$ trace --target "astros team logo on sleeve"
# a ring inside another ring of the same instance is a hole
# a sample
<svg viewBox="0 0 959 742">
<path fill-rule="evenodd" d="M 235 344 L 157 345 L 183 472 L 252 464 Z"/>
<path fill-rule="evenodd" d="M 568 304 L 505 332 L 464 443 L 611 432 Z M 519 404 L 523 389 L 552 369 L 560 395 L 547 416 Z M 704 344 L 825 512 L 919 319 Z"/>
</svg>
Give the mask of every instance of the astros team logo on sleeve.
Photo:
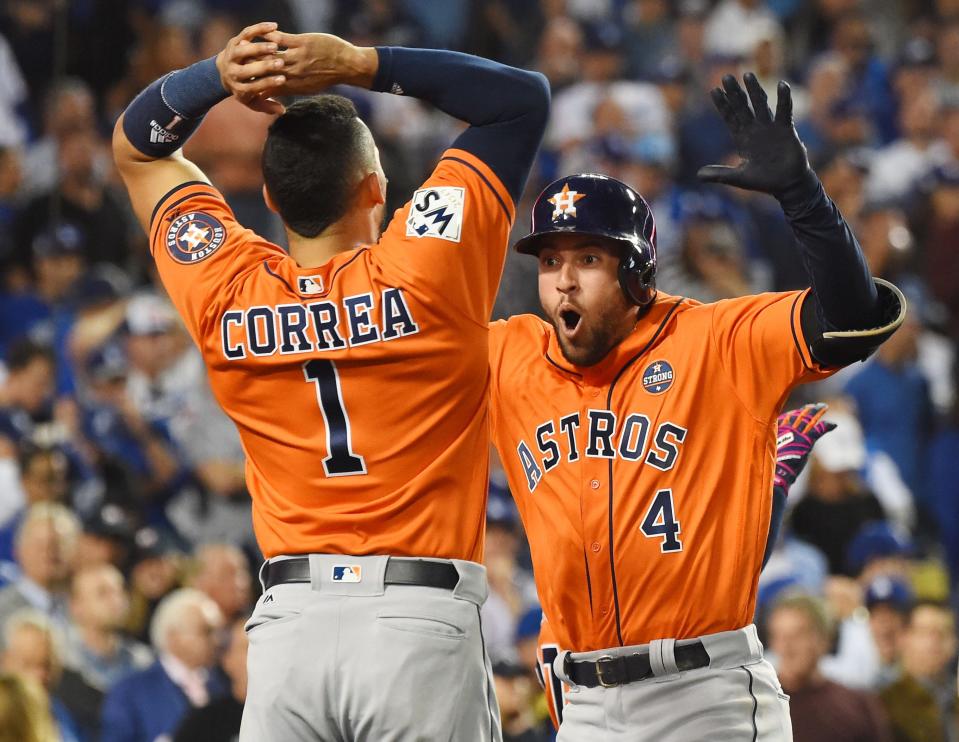
<svg viewBox="0 0 959 742">
<path fill-rule="evenodd" d="M 674 378 L 674 374 L 672 366 L 666 360 L 657 360 L 646 367 L 642 374 L 642 384 L 645 390 L 652 394 L 660 394 L 668 390 L 672 385 Z"/>
<path fill-rule="evenodd" d="M 202 212 L 190 212 L 182 215 L 171 223 L 166 233 L 166 246 L 172 258 L 180 263 L 191 264 L 204 260 L 212 254 L 223 244 L 225 237 L 225 230 L 221 222 L 209 214 Z"/>
</svg>

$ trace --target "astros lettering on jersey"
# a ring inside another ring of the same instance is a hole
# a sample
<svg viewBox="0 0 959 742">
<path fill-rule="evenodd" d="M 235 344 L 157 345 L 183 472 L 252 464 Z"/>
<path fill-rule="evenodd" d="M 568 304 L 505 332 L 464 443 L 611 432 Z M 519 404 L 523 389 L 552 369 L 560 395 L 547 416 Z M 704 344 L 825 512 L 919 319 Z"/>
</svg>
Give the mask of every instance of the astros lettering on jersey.
<svg viewBox="0 0 959 742">
<path fill-rule="evenodd" d="M 574 367 L 564 359 L 551 324 L 527 314 L 491 325 L 491 408 L 493 436 L 529 537 L 539 595 L 558 647 L 580 652 L 621 645 L 641 645 L 658 638 L 685 638 L 741 628 L 753 620 L 758 578 L 769 526 L 777 415 L 792 386 L 830 374 L 812 361 L 803 338 L 798 316 L 805 292 L 758 295 L 706 304 L 661 293 L 627 338 L 594 367 Z"/>
<path fill-rule="evenodd" d="M 151 225 L 151 247 L 163 282 L 204 357 L 215 397 L 238 427 L 247 458 L 246 479 L 253 501 L 253 523 L 264 556 L 301 553 L 392 554 L 482 560 L 488 457 L 488 320 L 500 276 L 514 207 L 508 192 L 488 167 L 469 152 L 448 149 L 429 179 L 397 213 L 379 242 L 339 254 L 320 267 L 302 268 L 280 248 L 239 225 L 220 193 L 206 182 L 185 183 L 158 203 Z M 357 574 L 344 568 L 341 581 L 357 580 Z"/>
</svg>

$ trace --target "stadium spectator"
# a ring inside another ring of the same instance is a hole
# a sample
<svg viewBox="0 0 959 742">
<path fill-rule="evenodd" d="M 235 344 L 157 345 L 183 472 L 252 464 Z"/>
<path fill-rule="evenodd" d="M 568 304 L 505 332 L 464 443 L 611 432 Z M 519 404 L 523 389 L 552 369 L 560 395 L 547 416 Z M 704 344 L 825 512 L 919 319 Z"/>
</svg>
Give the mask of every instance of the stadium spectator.
<svg viewBox="0 0 959 742">
<path fill-rule="evenodd" d="M 43 126 L 41 135 L 28 146 L 24 154 L 24 181 L 20 196 L 24 200 L 47 194 L 54 189 L 59 175 L 58 154 L 60 145 L 71 133 L 79 131 L 94 131 L 96 126 L 96 102 L 90 88 L 83 80 L 72 77 L 58 79 L 43 100 Z"/>
<path fill-rule="evenodd" d="M 116 342 L 109 342 L 91 353 L 87 359 L 84 377 L 85 394 L 81 405 L 82 431 L 100 467 L 114 472 L 116 477 L 124 479 L 125 486 L 116 487 L 113 492 L 104 492 L 104 497 L 131 507 L 165 499 L 176 486 L 183 469 L 173 445 L 161 424 L 150 423 L 127 392 L 129 366 L 122 348 Z"/>
<path fill-rule="evenodd" d="M 944 92 L 935 84 L 938 72 L 935 45 L 927 38 L 915 35 L 904 44 L 898 56 L 892 82 L 895 93 L 900 103 L 922 95 L 931 88 L 936 94 L 939 103 L 945 102 Z"/>
<path fill-rule="evenodd" d="M 933 412 L 928 383 L 917 363 L 917 343 L 922 326 L 914 311 L 909 314 L 892 341 L 880 348 L 873 359 L 845 384 L 845 392 L 854 400 L 868 448 L 882 451 L 894 461 L 903 480 L 920 503 L 928 506 L 923 468 L 927 432 L 931 427 Z"/>
<path fill-rule="evenodd" d="M 944 546 L 946 564 L 949 571 L 951 594 L 956 597 L 959 586 L 959 490 L 956 485 L 959 480 L 959 398 L 952 402 L 950 411 L 930 443 L 929 482 L 930 499 L 933 514 L 939 527 L 939 534 Z M 959 374 L 959 363 L 954 362 L 954 374 Z"/>
<path fill-rule="evenodd" d="M 847 688 L 823 677 L 818 667 L 820 659 L 826 654 L 832 638 L 832 623 L 823 604 L 815 598 L 800 595 L 782 599 L 773 608 L 768 619 L 769 646 L 776 658 L 776 668 L 785 693 L 789 694 L 790 713 L 795 742 L 820 742 L 825 739 L 841 742 L 892 742 L 892 737 L 879 700 L 870 694 Z"/>
<path fill-rule="evenodd" d="M 945 307 L 948 313 L 946 324 L 949 335 L 954 339 L 959 338 L 959 253 L 952 248 L 959 236 L 959 165 L 952 163 L 934 171 L 926 185 L 925 211 L 922 215 L 925 251 L 922 275 L 933 297 Z M 951 138 L 955 139 L 956 153 L 959 157 L 959 109 L 947 113 L 946 122 Z"/>
<path fill-rule="evenodd" d="M 67 625 L 66 592 L 79 525 L 76 516 L 63 505 L 55 503 L 38 503 L 29 509 L 16 534 L 14 548 L 20 575 L 14 582 L 0 590 L 0 628 L 12 614 L 24 608 L 32 608 L 48 615 L 62 628 Z"/>
<path fill-rule="evenodd" d="M 109 563 L 82 567 L 73 576 L 70 600 L 71 629 L 68 638 L 67 664 L 79 672 L 89 684 L 104 693 L 122 677 L 132 671 L 143 669 L 152 662 L 152 654 L 148 647 L 124 636 L 122 630 L 129 614 L 129 600 L 122 573 Z"/>
<path fill-rule="evenodd" d="M 888 202 L 867 202 L 859 211 L 857 217 L 857 234 L 871 270 L 874 274 L 887 280 L 914 283 L 915 279 L 901 275 L 904 267 L 909 261 L 914 242 L 908 223 L 907 216 L 900 207 Z"/>
<path fill-rule="evenodd" d="M 138 257 L 131 249 L 131 231 L 127 215 L 116 198 L 107 187 L 106 174 L 98 161 L 103 145 L 94 129 L 78 128 L 62 135 L 57 148 L 57 167 L 59 176 L 55 189 L 51 193 L 39 196 L 25 205 L 16 226 L 16 235 L 21 244 L 29 244 L 43 231 L 50 220 L 67 222 L 75 226 L 82 236 L 82 256 L 89 265 L 105 262 L 128 268 L 132 267 L 131 259 Z"/>
<path fill-rule="evenodd" d="M 31 608 L 24 608 L 12 614 L 3 625 L 4 648 L 0 660 L 0 672 L 15 673 L 39 685 L 49 697 L 49 712 L 54 719 L 61 742 L 80 742 L 80 730 L 65 702 L 55 692 L 63 674 L 63 640 L 59 631 L 46 615 Z"/>
<path fill-rule="evenodd" d="M 869 619 L 872 636 L 880 659 L 880 669 L 876 685 L 880 689 L 893 683 L 899 677 L 903 636 L 912 606 L 913 600 L 911 589 L 903 580 L 882 575 L 871 581 L 866 591 L 865 604 L 869 612 Z"/>
<path fill-rule="evenodd" d="M 848 93 L 850 104 L 865 114 L 876 130 L 876 144 L 886 144 L 894 140 L 898 133 L 895 117 L 896 105 L 891 88 L 888 65 L 876 54 L 872 30 L 863 8 L 848 4 L 850 8 L 836 17 L 831 37 L 831 46 L 845 62 L 850 75 Z"/>
<path fill-rule="evenodd" d="M 196 549 L 196 570 L 188 584 L 203 592 L 215 602 L 225 620 L 231 622 L 240 617 L 248 617 L 251 608 L 252 594 L 249 565 L 243 553 L 236 547 L 230 544 L 207 544 Z"/>
<path fill-rule="evenodd" d="M 0 526 L 0 561 L 14 561 L 14 537 L 27 511 L 32 505 L 42 502 L 53 502 L 66 503 L 69 494 L 68 461 L 62 450 L 26 444 L 19 447 L 19 460 L 17 464 L 16 481 L 10 481 L 0 497 L 1 506 L 9 515 Z"/>
<path fill-rule="evenodd" d="M 118 568 L 126 565 L 132 545 L 134 526 L 133 517 L 130 512 L 113 503 L 108 503 L 96 507 L 82 522 L 82 529 L 77 542 L 75 559 L 77 564 L 85 567 L 111 564 Z"/>
<path fill-rule="evenodd" d="M 918 183 L 938 166 L 945 164 L 950 158 L 949 146 L 939 138 L 940 124 L 940 103 L 936 94 L 931 88 L 904 100 L 899 115 L 899 129 L 902 133 L 901 137 L 878 151 L 873 159 L 866 187 L 867 199 L 879 202 L 903 202 L 912 195 Z"/>
<path fill-rule="evenodd" d="M 23 172 L 20 153 L 13 147 L 0 144 L 0 265 L 7 266 L 9 261 L 14 258 L 15 249 L 12 232 L 13 225 L 17 212 L 16 200 L 21 188 Z M 8 286 L 10 281 L 4 281 Z"/>
<path fill-rule="evenodd" d="M 0 148 L 7 149 L 22 145 L 27 138 L 27 127 L 18 112 L 28 100 L 28 91 L 14 54 L 6 38 L 0 35 Z"/>
<path fill-rule="evenodd" d="M 216 633 L 222 625 L 222 618 L 215 603 L 198 590 L 183 588 L 168 595 L 158 606 L 151 623 L 152 644 L 158 654 L 158 660 L 147 668 L 128 675 L 113 686 L 106 697 L 102 713 L 102 742 L 137 742 L 172 734 L 191 709 L 204 707 L 226 690 L 219 676 L 211 671 L 214 665 L 216 646 Z"/>
<path fill-rule="evenodd" d="M 496 695 L 499 703 L 502 726 L 503 742 L 546 742 L 549 738 L 547 730 L 543 723 L 538 721 L 531 704 L 537 687 L 528 670 L 519 664 L 508 662 L 495 662 L 493 666 L 493 671 Z"/>
<path fill-rule="evenodd" d="M 817 547 L 827 556 L 830 574 L 850 574 L 846 561 L 847 546 L 864 523 L 884 519 L 885 513 L 875 495 L 865 487 L 859 472 L 866 465 L 866 451 L 861 432 L 848 423 L 837 427 L 828 440 L 814 450 L 810 461 L 807 492 L 791 513 L 791 527 L 794 535 Z"/>
<path fill-rule="evenodd" d="M 957 738 L 957 706 L 954 662 L 957 646 L 955 617 L 947 606 L 926 602 L 917 602 L 911 611 L 902 642 L 902 675 L 899 680 L 887 686 L 880 694 L 895 730 L 897 740 L 905 742 L 949 742 Z"/>
<path fill-rule="evenodd" d="M 939 65 L 937 78 L 937 86 L 944 98 L 951 98 L 957 100 L 956 95 L 959 91 L 959 18 L 947 16 L 940 25 L 936 37 L 936 49 Z"/>
<path fill-rule="evenodd" d="M 762 0 L 720 0 L 709 16 L 705 30 L 705 41 L 707 49 L 714 54 L 740 59 L 745 59 L 752 55 L 760 38 L 769 33 L 770 27 L 779 29 L 778 21 L 775 16 Z"/>
<path fill-rule="evenodd" d="M 654 84 L 618 79 L 624 63 L 622 31 L 614 26 L 607 24 L 585 29 L 585 51 L 582 58 L 582 80 L 556 94 L 553 100 L 551 121 L 546 134 L 546 146 L 554 148 L 570 159 L 568 167 L 582 166 L 589 162 L 578 152 L 579 160 L 572 157 L 578 148 L 584 147 L 593 138 L 602 138 L 604 134 L 617 134 L 635 138 L 651 132 L 671 136 L 671 119 L 667 105 L 659 89 Z M 565 162 L 559 167 L 563 172 L 569 171 Z"/>
<path fill-rule="evenodd" d="M 849 544 L 846 555 L 846 563 L 850 573 L 856 577 L 860 586 L 865 589 L 876 576 L 894 577 L 909 580 L 915 548 L 905 535 L 886 522 L 875 521 L 866 524 L 857 532 Z"/>
<path fill-rule="evenodd" d="M 486 545 L 484 559 L 489 581 L 489 596 L 481 610 L 487 649 L 492 661 L 516 662 L 516 651 L 514 640 L 518 623 L 522 615 L 537 602 L 535 589 L 531 574 L 517 564 L 523 538 L 518 514 L 506 489 L 493 488 L 490 493 L 487 509 Z"/>
<path fill-rule="evenodd" d="M 665 0 L 634 0 L 627 4 L 624 10 L 625 24 L 626 76 L 635 79 L 652 79 L 663 60 L 676 52 L 676 35 L 674 22 L 670 15 L 670 4 Z"/>
<path fill-rule="evenodd" d="M 140 641 L 149 642 L 149 628 L 153 614 L 160 601 L 180 584 L 183 556 L 182 550 L 169 533 L 157 528 L 147 526 L 137 530 L 134 536 L 134 546 L 128 571 L 130 575 L 129 587 L 131 607 L 126 632 Z"/>
<path fill-rule="evenodd" d="M 553 96 L 579 79 L 583 40 L 583 35 L 580 26 L 567 17 L 560 16 L 552 19 L 547 23 L 539 40 L 536 57 L 531 66 L 544 74 L 549 81 Z"/>
<path fill-rule="evenodd" d="M 233 742 L 239 733 L 247 686 L 247 668 L 246 664 L 248 643 L 245 627 L 246 618 L 233 620 L 230 630 L 228 644 L 220 660 L 220 666 L 229 680 L 230 686 L 229 692 L 218 699 L 213 700 L 205 707 L 193 710 L 183 720 L 174 737 L 173 742 Z"/>
<path fill-rule="evenodd" d="M 748 274 L 743 244 L 732 223 L 720 217 L 705 214 L 690 216 L 685 223 L 682 242 L 676 254 L 664 256 L 659 274 L 662 286 L 672 293 L 690 297 L 703 302 L 711 302 L 752 293 L 753 282 Z"/>
<path fill-rule="evenodd" d="M 57 731 L 48 709 L 48 704 L 43 690 L 36 684 L 16 674 L 5 672 L 0 674 L 0 742 L 51 742 L 55 737 Z"/>
<path fill-rule="evenodd" d="M 0 384 L 0 455 L 13 455 L 13 450 L 9 446 L 25 440 L 31 440 L 39 424 L 50 419 L 56 367 L 53 353 L 46 347 L 27 341 L 21 341 L 9 350 L 6 359 L 7 376 Z"/>
<path fill-rule="evenodd" d="M 864 150 L 853 149 L 826 156 L 817 168 L 824 185 L 834 197 L 834 201 L 855 227 L 858 227 L 859 219 L 862 214 L 865 201 L 864 190 L 865 178 L 868 172 L 869 156 Z M 857 228 L 857 236 L 862 237 Z"/>
<path fill-rule="evenodd" d="M 796 128 L 814 158 L 821 157 L 831 150 L 839 137 L 836 127 L 835 111 L 845 95 L 849 82 L 848 66 L 837 53 L 823 55 L 812 64 L 809 70 L 807 80 L 807 103 L 806 110 L 797 116 Z M 846 212 L 850 216 L 857 212 Z"/>
</svg>

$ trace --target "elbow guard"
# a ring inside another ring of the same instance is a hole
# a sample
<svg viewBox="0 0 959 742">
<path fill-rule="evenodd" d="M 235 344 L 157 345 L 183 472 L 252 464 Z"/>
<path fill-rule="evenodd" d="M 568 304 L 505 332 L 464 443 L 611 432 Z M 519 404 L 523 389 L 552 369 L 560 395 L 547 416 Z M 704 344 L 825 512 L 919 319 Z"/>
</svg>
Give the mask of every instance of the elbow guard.
<svg viewBox="0 0 959 742">
<path fill-rule="evenodd" d="M 901 290 L 893 284 L 880 278 L 873 278 L 879 297 L 881 322 L 877 327 L 860 329 L 823 332 L 821 323 L 817 315 L 815 301 L 806 300 L 802 308 L 801 322 L 811 354 L 819 364 L 829 367 L 842 367 L 867 358 L 887 339 L 897 330 L 904 320 L 907 308 L 906 299 Z"/>
</svg>

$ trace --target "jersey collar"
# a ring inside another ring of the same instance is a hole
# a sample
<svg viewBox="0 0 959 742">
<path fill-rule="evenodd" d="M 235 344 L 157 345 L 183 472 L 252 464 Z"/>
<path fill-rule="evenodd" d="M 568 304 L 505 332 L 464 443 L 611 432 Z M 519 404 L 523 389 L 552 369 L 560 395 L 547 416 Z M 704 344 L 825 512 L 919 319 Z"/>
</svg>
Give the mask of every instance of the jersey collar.
<svg viewBox="0 0 959 742">
<path fill-rule="evenodd" d="M 569 363 L 562 354 L 554 328 L 548 324 L 548 344 L 546 350 L 547 359 L 555 367 L 566 374 L 581 378 L 584 383 L 593 386 L 608 385 L 622 369 L 638 354 L 645 354 L 652 350 L 662 337 L 667 325 L 681 305 L 692 303 L 688 300 L 659 292 L 656 301 L 647 313 L 638 321 L 630 334 L 607 354 L 599 363 L 588 367 L 579 366 Z"/>
</svg>

